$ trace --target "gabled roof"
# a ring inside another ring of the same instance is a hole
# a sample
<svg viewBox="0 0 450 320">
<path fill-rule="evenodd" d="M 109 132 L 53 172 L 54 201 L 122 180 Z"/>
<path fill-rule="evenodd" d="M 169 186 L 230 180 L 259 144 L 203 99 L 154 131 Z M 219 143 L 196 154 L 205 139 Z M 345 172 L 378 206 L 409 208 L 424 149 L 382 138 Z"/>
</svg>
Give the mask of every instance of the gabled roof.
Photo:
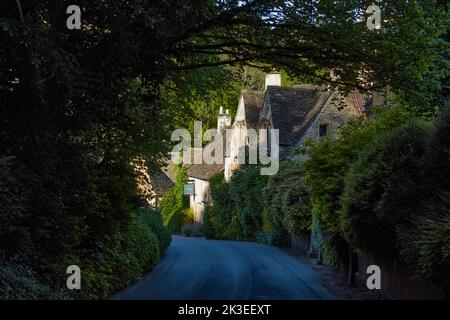
<svg viewBox="0 0 450 320">
<path fill-rule="evenodd" d="M 158 172 L 160 173 L 149 174 L 149 178 L 151 187 L 153 192 L 157 195 L 162 195 L 166 193 L 170 188 L 174 186 L 174 183 L 168 176 L 165 172 Z"/>
<path fill-rule="evenodd" d="M 167 161 L 165 165 L 158 170 L 152 170 L 148 169 L 148 176 L 151 189 L 156 195 L 162 195 L 166 193 L 170 188 L 174 186 L 174 183 L 176 179 L 175 165 L 171 161 Z"/>
<path fill-rule="evenodd" d="M 232 127 L 228 127 L 221 130 L 220 132 L 222 136 L 223 148 L 223 155 L 222 164 L 208 164 L 204 163 L 200 164 L 193 164 L 188 170 L 188 176 L 190 177 L 199 179 L 207 181 L 211 179 L 215 175 L 220 172 L 224 170 L 225 156 L 226 158 L 229 142 L 231 135 L 229 136 L 226 135 L 226 130 Z M 215 140 L 211 141 L 205 148 L 211 145 Z M 218 135 L 214 138 L 217 139 Z"/>
<path fill-rule="evenodd" d="M 365 110 L 367 109 L 367 105 L 369 101 L 370 100 L 368 96 L 363 94 L 356 90 L 350 92 L 346 97 L 347 102 L 350 106 L 352 106 L 359 116 L 363 115 L 369 110 Z"/>
<path fill-rule="evenodd" d="M 272 118 L 273 128 L 279 130 L 279 141 L 280 145 L 289 146 L 297 141 L 302 134 L 304 130 L 308 125 L 309 121 L 315 117 L 332 93 L 333 92 L 320 90 L 316 88 L 294 88 L 286 87 L 268 86 L 266 91 L 265 102 L 269 104 Z"/>
<path fill-rule="evenodd" d="M 263 104 L 264 92 L 258 91 L 243 91 L 242 95 L 243 97 L 244 103 L 245 117 L 247 129 L 248 128 L 256 129 L 258 122 L 259 117 Z"/>
</svg>

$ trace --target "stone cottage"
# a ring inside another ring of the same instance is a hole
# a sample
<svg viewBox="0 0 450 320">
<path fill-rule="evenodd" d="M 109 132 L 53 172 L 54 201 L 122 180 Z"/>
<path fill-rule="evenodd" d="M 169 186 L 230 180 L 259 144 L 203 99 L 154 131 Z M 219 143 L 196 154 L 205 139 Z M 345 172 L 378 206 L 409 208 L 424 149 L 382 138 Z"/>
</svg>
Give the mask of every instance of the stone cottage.
<svg viewBox="0 0 450 320">
<path fill-rule="evenodd" d="M 157 208 L 164 194 L 172 188 L 176 179 L 176 175 L 174 165 L 169 161 L 156 171 L 148 168 L 145 159 L 139 159 L 135 161 L 134 166 L 136 174 L 136 181 L 138 194 L 143 197 L 152 208 Z"/>
<path fill-rule="evenodd" d="M 367 97 L 356 91 L 352 92 L 345 97 L 336 92 L 322 88 L 309 86 L 295 87 L 282 87 L 281 82 L 281 73 L 273 72 L 266 75 L 265 91 L 242 91 L 233 125 L 231 125 L 231 117 L 228 112 L 221 110 L 218 119 L 218 131 L 224 142 L 223 163 L 193 165 L 188 171 L 189 178 L 195 186 L 195 195 L 191 196 L 190 202 L 194 212 L 196 222 L 202 223 L 205 206 L 211 205 L 211 201 L 209 181 L 213 176 L 223 171 L 225 180 L 229 181 L 234 172 L 239 169 L 239 153 L 249 146 L 249 130 L 272 129 L 279 129 L 280 161 L 289 157 L 294 157 L 293 150 L 301 145 L 308 139 L 317 140 L 323 137 L 335 138 L 339 133 L 339 128 L 352 117 L 365 115 L 369 105 Z"/>
<path fill-rule="evenodd" d="M 194 215 L 194 221 L 197 223 L 203 223 L 203 214 L 206 206 L 211 205 L 212 201 L 210 193 L 210 179 L 224 170 L 224 163 L 230 144 L 227 133 L 227 129 L 231 129 L 231 116 L 228 110 L 223 111 L 221 106 L 219 113 L 217 124 L 217 133 L 213 140 L 203 149 L 205 149 L 211 146 L 216 141 L 220 140 L 222 151 L 217 163 L 209 164 L 205 163 L 199 164 L 193 164 L 188 170 L 189 183 L 194 184 L 194 194 L 190 196 L 190 208 L 192 208 Z M 202 153 L 202 149 L 191 148 L 192 160 L 197 152 Z"/>
<path fill-rule="evenodd" d="M 339 128 L 352 117 L 366 115 L 371 101 L 367 97 L 356 91 L 350 93 L 345 97 L 338 93 L 330 90 L 311 86 L 294 87 L 294 88 L 281 86 L 281 74 L 273 72 L 266 76 L 266 83 L 264 92 L 253 91 L 253 92 L 246 91 L 242 93 L 233 127 L 230 149 L 230 153 L 225 160 L 225 177 L 227 181 L 240 166 L 237 162 L 239 151 L 248 146 L 248 129 L 279 129 L 280 160 L 292 157 L 294 149 L 303 145 L 306 140 L 311 139 L 316 141 L 323 137 L 337 138 L 339 132 Z"/>
</svg>

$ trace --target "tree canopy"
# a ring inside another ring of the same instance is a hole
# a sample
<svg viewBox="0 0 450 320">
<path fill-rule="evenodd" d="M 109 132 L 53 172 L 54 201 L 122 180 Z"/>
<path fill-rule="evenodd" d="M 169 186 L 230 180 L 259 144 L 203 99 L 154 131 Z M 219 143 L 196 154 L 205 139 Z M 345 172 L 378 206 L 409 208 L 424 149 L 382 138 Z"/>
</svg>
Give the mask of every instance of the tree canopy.
<svg viewBox="0 0 450 320">
<path fill-rule="evenodd" d="M 241 68 L 283 69 L 289 76 L 318 84 L 329 84 L 341 90 L 381 90 L 388 87 L 406 102 L 430 110 L 448 93 L 448 44 L 445 38 L 449 21 L 448 6 L 440 1 L 376 0 L 382 11 L 382 29 L 369 31 L 364 22 L 368 1 L 298 0 L 215 0 L 181 1 L 125 0 L 79 1 L 82 18 L 81 31 L 66 28 L 67 6 L 77 3 L 60 0 L 9 0 L 0 2 L 0 188 L 0 226 L 9 226 L 0 230 L 0 259 L 21 259 L 48 278 L 41 280 L 57 283 L 67 262 L 80 259 L 92 267 L 94 260 L 115 254 L 113 248 L 122 247 L 139 238 L 130 231 L 130 225 L 136 224 L 136 212 L 142 203 L 136 191 L 133 161 L 142 157 L 156 168 L 171 148 L 170 133 L 174 128 L 187 125 L 187 119 L 204 119 L 212 127 L 211 106 L 218 104 L 234 104 L 241 86 L 232 75 Z M 126 282 L 122 279 L 109 289 L 101 288 L 96 296 L 102 296 Z M 126 258 L 114 256 L 121 269 Z M 105 266 L 105 274 L 111 271 Z"/>
</svg>

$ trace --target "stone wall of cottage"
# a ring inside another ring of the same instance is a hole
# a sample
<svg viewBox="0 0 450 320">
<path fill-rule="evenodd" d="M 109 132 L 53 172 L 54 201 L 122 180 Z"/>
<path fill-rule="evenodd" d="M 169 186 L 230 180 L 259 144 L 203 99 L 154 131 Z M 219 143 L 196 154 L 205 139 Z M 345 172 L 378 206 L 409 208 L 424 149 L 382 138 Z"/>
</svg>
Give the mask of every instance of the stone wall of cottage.
<svg viewBox="0 0 450 320">
<path fill-rule="evenodd" d="M 202 224 L 204 219 L 204 215 L 205 207 L 211 203 L 210 194 L 210 185 L 208 181 L 203 180 L 190 177 L 190 179 L 194 181 L 195 195 L 190 195 L 190 208 L 192 208 L 194 213 L 194 222 Z"/>
<path fill-rule="evenodd" d="M 308 129 L 296 146 L 296 147 L 300 147 L 308 140 L 318 141 L 320 138 L 320 128 L 322 124 L 327 127 L 327 137 L 334 139 L 338 137 L 340 129 L 346 122 L 352 118 L 358 116 L 356 110 L 345 102 L 345 98 L 339 94 L 335 93 L 333 97 L 325 104 L 313 123 Z"/>
</svg>

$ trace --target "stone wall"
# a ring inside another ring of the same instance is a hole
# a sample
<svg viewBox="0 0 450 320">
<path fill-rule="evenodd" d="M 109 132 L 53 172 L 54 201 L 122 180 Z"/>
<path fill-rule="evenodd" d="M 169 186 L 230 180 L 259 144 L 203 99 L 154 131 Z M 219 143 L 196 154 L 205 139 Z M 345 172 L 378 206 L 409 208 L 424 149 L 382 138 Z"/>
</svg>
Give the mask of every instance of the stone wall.
<svg viewBox="0 0 450 320">
<path fill-rule="evenodd" d="M 295 235 L 297 236 L 289 236 L 288 242 L 288 246 L 289 254 L 296 256 L 306 257 L 308 254 L 310 243 L 310 238 L 311 237 L 307 236 Z"/>
<path fill-rule="evenodd" d="M 328 125 L 328 137 L 333 139 L 337 138 L 341 127 L 352 118 L 358 116 L 358 114 L 355 109 L 348 105 L 345 101 L 339 94 L 335 93 L 331 99 L 326 103 L 315 119 L 312 125 L 308 129 L 296 146 L 297 147 L 301 146 L 308 140 L 318 141 L 320 139 L 319 132 L 319 128 L 322 123 Z"/>
<path fill-rule="evenodd" d="M 366 274 L 367 267 L 370 265 L 376 265 L 380 267 L 381 273 L 381 288 L 380 293 L 385 297 L 393 299 L 444 299 L 444 294 L 442 290 L 428 281 L 415 277 L 409 273 L 403 265 L 391 259 L 389 259 L 372 254 L 363 254 L 357 256 L 357 271 L 355 277 L 355 279 L 360 285 L 365 287 L 368 274 Z"/>
<path fill-rule="evenodd" d="M 194 222 L 199 223 L 203 223 L 204 213 L 205 207 L 211 204 L 210 193 L 210 185 L 208 181 L 203 180 L 190 177 L 189 179 L 194 181 L 195 195 L 190 195 L 190 208 L 192 208 L 194 212 Z"/>
</svg>

